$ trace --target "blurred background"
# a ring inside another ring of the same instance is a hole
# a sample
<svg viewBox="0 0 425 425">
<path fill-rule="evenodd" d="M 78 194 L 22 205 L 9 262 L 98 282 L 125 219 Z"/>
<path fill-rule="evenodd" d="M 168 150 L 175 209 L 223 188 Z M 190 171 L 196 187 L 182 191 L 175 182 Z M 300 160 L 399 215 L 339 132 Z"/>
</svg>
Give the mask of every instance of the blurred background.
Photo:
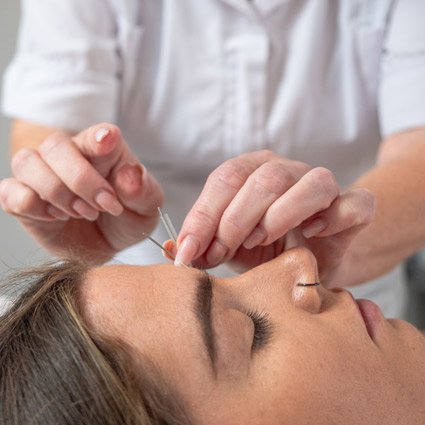
<svg viewBox="0 0 425 425">
<path fill-rule="evenodd" d="M 0 276 L 12 268 L 18 268 L 24 266 L 35 265 L 48 256 L 33 242 L 33 241 L 20 226 L 17 220 L 5 213 L 0 208 Z M 19 0 L 1 0 L 0 7 L 0 77 L 2 77 L 6 67 L 12 56 L 15 48 L 20 6 Z M 9 142 L 10 120 L 0 114 L 0 180 L 10 176 L 11 174 L 9 162 Z M 2 90 L 0 85 L 0 96 Z"/>
</svg>

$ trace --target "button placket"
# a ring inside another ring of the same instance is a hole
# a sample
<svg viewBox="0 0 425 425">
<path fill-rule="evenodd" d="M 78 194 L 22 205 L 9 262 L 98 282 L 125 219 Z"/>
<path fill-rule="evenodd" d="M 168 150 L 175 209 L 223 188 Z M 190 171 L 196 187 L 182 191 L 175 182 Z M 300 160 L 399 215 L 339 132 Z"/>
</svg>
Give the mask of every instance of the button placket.
<svg viewBox="0 0 425 425">
<path fill-rule="evenodd" d="M 235 106 L 236 98 L 235 100 L 236 92 L 236 53 L 232 47 L 232 45 L 225 49 L 225 61 L 224 65 L 225 67 L 224 71 L 225 75 L 224 82 L 224 107 L 223 130 L 223 148 L 226 158 L 234 156 L 233 145 L 235 138 Z"/>
<path fill-rule="evenodd" d="M 230 39 L 225 46 L 225 89 L 224 150 L 227 156 L 235 156 L 247 151 L 257 150 L 263 148 L 267 85 L 267 69 L 269 53 L 269 43 L 264 32 L 255 34 L 243 35 Z"/>
</svg>

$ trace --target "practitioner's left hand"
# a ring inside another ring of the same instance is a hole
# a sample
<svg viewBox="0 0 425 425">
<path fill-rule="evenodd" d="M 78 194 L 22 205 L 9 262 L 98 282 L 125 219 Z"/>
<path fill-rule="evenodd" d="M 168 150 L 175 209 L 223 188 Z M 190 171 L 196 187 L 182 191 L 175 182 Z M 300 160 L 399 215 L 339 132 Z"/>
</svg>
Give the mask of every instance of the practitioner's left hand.
<svg viewBox="0 0 425 425">
<path fill-rule="evenodd" d="M 191 263 L 208 269 L 224 262 L 241 273 L 275 257 L 285 250 L 295 246 L 304 245 L 317 256 L 321 280 L 326 281 L 337 271 L 355 235 L 374 218 L 375 206 L 375 197 L 367 189 L 354 189 L 341 194 L 333 174 L 325 168 L 310 168 L 307 164 L 282 158 L 268 150 L 242 155 L 223 164 L 211 174 L 200 196 L 185 219 L 178 238 L 179 254 L 176 262 Z M 165 246 L 175 252 L 170 243 Z"/>
</svg>

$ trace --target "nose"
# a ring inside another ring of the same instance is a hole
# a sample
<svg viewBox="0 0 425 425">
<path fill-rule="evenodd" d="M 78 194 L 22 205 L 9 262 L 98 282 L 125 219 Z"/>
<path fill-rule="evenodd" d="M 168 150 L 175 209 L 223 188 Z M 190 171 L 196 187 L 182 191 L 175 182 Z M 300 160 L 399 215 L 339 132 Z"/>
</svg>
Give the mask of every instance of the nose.
<svg viewBox="0 0 425 425">
<path fill-rule="evenodd" d="M 275 259 L 277 263 L 274 267 L 279 267 L 282 273 L 290 272 L 294 283 L 299 284 L 297 283 L 305 284 L 319 282 L 318 268 L 316 259 L 312 252 L 306 248 L 302 247 L 296 247 L 284 252 L 283 254 Z"/>
<path fill-rule="evenodd" d="M 237 281 L 231 284 L 231 290 L 238 293 L 237 297 L 258 301 L 266 308 L 273 304 L 281 306 L 283 301 L 286 305 L 288 301 L 297 308 L 313 313 L 319 312 L 322 304 L 322 296 L 324 289 L 320 285 L 305 285 L 319 282 L 318 269 L 316 259 L 310 250 L 303 247 L 296 247 L 285 252 L 276 258 L 237 277 Z"/>
</svg>

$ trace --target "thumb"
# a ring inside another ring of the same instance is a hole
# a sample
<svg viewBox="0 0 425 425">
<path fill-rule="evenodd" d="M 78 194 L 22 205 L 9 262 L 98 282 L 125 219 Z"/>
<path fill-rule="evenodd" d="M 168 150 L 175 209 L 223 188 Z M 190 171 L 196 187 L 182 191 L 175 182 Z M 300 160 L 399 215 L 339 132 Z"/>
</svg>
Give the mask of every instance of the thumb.
<svg viewBox="0 0 425 425">
<path fill-rule="evenodd" d="M 74 142 L 78 147 L 80 151 L 93 166 L 104 178 L 108 176 L 113 168 L 122 160 L 126 161 L 135 160 L 134 156 L 123 139 L 120 129 L 115 125 L 107 123 L 101 123 L 90 127 L 82 131 L 72 138 Z"/>
</svg>

